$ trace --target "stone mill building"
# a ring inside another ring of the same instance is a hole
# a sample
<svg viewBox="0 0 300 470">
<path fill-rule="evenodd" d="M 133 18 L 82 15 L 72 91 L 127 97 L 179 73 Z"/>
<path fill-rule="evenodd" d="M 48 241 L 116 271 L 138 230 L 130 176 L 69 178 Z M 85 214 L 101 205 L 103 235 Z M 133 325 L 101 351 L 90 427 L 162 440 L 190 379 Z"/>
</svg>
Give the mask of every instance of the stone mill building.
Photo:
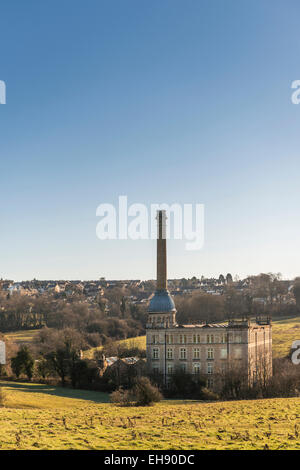
<svg viewBox="0 0 300 470">
<path fill-rule="evenodd" d="M 247 320 L 233 320 L 222 323 L 206 323 L 178 325 L 176 319 L 176 308 L 173 299 L 168 290 L 167 281 L 166 223 L 166 211 L 160 210 L 157 214 L 158 225 L 157 246 L 157 283 L 156 290 L 149 303 L 146 335 L 147 341 L 147 363 L 150 374 L 161 374 L 167 387 L 174 370 L 179 369 L 191 374 L 200 374 L 206 378 L 208 388 L 218 390 L 221 385 L 222 377 L 231 370 L 236 372 L 240 371 L 246 374 L 251 384 L 263 376 L 268 378 L 272 373 L 272 327 L 270 319 L 258 319 L 254 322 Z"/>
</svg>

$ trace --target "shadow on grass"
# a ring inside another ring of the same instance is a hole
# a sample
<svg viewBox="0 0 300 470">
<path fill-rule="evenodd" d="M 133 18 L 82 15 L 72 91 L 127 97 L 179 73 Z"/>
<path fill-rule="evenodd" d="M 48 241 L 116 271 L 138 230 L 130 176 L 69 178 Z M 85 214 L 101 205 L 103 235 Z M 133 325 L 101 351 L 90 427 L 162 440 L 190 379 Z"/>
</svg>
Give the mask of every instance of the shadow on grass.
<svg viewBox="0 0 300 470">
<path fill-rule="evenodd" d="M 31 393 L 41 393 L 54 396 L 66 398 L 79 399 L 84 400 L 91 401 L 95 403 L 109 403 L 109 395 L 105 393 L 93 391 L 74 389 L 60 387 L 50 386 L 42 384 L 38 384 L 32 383 L 33 384 L 14 382 L 8 382 L 4 381 L 0 383 L 7 388 L 5 389 Z"/>
</svg>

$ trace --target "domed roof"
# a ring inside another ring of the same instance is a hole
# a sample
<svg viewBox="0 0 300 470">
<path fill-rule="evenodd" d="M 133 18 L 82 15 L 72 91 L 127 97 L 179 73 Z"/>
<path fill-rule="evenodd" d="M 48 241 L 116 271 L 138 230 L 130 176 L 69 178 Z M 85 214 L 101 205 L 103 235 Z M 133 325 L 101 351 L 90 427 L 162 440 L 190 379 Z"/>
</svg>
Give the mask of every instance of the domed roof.
<svg viewBox="0 0 300 470">
<path fill-rule="evenodd" d="M 167 290 L 157 290 L 152 298 L 151 297 L 150 303 L 148 309 L 148 313 L 162 313 L 167 312 L 176 311 L 175 305 L 173 300 L 170 294 Z"/>
</svg>

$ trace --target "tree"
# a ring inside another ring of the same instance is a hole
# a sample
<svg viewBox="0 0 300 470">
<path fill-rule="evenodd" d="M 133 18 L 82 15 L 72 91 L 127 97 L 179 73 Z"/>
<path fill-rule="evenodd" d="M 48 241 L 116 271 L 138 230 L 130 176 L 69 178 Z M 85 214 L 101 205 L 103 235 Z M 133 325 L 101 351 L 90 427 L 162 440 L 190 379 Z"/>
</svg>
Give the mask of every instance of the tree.
<svg viewBox="0 0 300 470">
<path fill-rule="evenodd" d="M 223 274 L 220 274 L 219 278 L 219 282 L 223 284 L 225 283 L 225 278 Z"/>
<path fill-rule="evenodd" d="M 89 371 L 88 364 L 86 361 L 82 360 L 75 356 L 70 364 L 70 375 L 72 387 L 74 388 L 82 386 L 89 382 Z"/>
<path fill-rule="evenodd" d="M 11 359 L 11 367 L 14 374 L 18 379 L 20 375 L 21 375 L 23 367 L 21 363 L 19 358 L 16 356 Z"/>
<path fill-rule="evenodd" d="M 37 366 L 36 370 L 39 377 L 40 376 L 44 381 L 51 373 L 51 368 L 49 362 L 44 358 L 42 358 L 37 361 Z"/>
<path fill-rule="evenodd" d="M 76 360 L 80 359 L 79 352 L 72 348 L 71 342 L 66 341 L 64 348 L 59 348 L 51 352 L 46 355 L 46 359 L 47 359 L 54 370 L 59 376 L 61 379 L 62 385 L 65 386 L 66 378 L 68 375 L 72 376 L 72 367 Z"/>
<path fill-rule="evenodd" d="M 12 358 L 11 362 L 11 366 L 14 374 L 15 374 L 17 378 L 23 373 L 27 375 L 27 376 L 30 381 L 33 375 L 34 365 L 34 360 L 27 346 L 22 346 L 19 350 L 16 356 Z"/>
<path fill-rule="evenodd" d="M 52 330 L 45 332 L 43 346 L 45 359 L 47 360 L 50 368 L 57 373 L 61 380 L 63 387 L 65 384 L 68 376 L 72 378 L 72 369 L 76 361 L 80 360 L 80 352 L 84 345 L 84 342 L 80 333 L 70 328 L 54 334 Z"/>
<path fill-rule="evenodd" d="M 296 302 L 297 308 L 300 309 L 300 278 L 296 278 L 295 281 L 293 288 L 293 294 L 295 298 Z"/>
<path fill-rule="evenodd" d="M 177 367 L 174 372 L 170 377 L 170 380 L 168 390 L 168 394 L 173 397 L 183 398 L 184 397 L 201 399 L 202 394 L 202 390 L 205 386 L 206 381 L 204 377 L 200 374 L 190 374 L 184 371 Z"/>
<path fill-rule="evenodd" d="M 231 274 L 229 272 L 226 276 L 226 283 L 229 284 L 233 282 L 233 279 Z"/>
<path fill-rule="evenodd" d="M 225 303 L 224 307 L 227 318 L 238 318 L 245 315 L 249 314 L 249 304 L 247 304 L 246 298 L 241 294 L 231 287 L 226 289 L 225 298 Z"/>
<path fill-rule="evenodd" d="M 125 316 L 126 306 L 124 295 L 121 300 L 120 306 L 120 310 L 123 318 Z"/>
<path fill-rule="evenodd" d="M 243 394 L 248 387 L 248 377 L 246 369 L 242 365 L 236 364 L 231 364 L 220 374 L 222 379 L 223 386 L 222 393 L 221 393 L 223 397 L 231 399 L 233 398 L 235 399 L 242 398 Z"/>
<path fill-rule="evenodd" d="M 106 303 L 105 301 L 99 293 L 96 298 L 97 303 L 99 307 L 101 313 L 103 314 L 105 313 Z"/>
<path fill-rule="evenodd" d="M 177 319 L 180 324 L 203 321 L 220 321 L 224 319 L 224 312 L 223 305 L 224 301 L 223 296 L 214 296 L 204 293 L 196 292 L 190 295 L 181 296 L 176 299 L 177 315 Z"/>
<path fill-rule="evenodd" d="M 248 292 L 245 296 L 245 299 L 246 313 L 248 317 L 251 317 L 253 310 L 253 298 Z"/>
</svg>

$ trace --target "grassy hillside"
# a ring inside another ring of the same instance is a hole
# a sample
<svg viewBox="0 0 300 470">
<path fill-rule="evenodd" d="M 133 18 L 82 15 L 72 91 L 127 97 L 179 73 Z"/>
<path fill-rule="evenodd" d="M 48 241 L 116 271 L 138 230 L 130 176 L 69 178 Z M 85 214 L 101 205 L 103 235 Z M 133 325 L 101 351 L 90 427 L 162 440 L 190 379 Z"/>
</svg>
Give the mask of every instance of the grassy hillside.
<svg viewBox="0 0 300 470">
<path fill-rule="evenodd" d="M 273 321 L 273 332 L 272 330 L 273 338 L 273 357 L 281 357 L 286 356 L 289 352 L 293 341 L 299 339 L 300 339 L 300 317 L 296 317 L 282 320 L 277 320 Z"/>
<path fill-rule="evenodd" d="M 35 336 L 39 334 L 39 330 L 35 329 L 36 330 L 23 330 L 15 332 L 6 333 L 5 336 L 8 339 L 16 343 L 17 344 L 29 344 L 33 341 Z"/>
<path fill-rule="evenodd" d="M 124 344 L 129 347 L 137 347 L 141 349 L 146 349 L 146 336 L 137 336 L 139 337 L 130 338 L 123 340 L 117 342 L 120 344 Z M 102 347 L 98 347 L 92 348 L 86 351 L 84 351 L 84 358 L 89 359 L 93 358 L 94 352 L 97 350 L 101 351 Z"/>
<path fill-rule="evenodd" d="M 208 403 L 189 401 L 165 401 L 152 407 L 137 407 L 123 408 L 107 403 L 108 396 L 99 392 L 75 391 L 41 385 L 2 382 L 6 389 L 6 407 L 0 409 L 0 449 L 174 449 L 262 449 L 266 447 L 273 449 L 300 449 L 299 435 L 300 431 L 300 398 Z"/>
</svg>

